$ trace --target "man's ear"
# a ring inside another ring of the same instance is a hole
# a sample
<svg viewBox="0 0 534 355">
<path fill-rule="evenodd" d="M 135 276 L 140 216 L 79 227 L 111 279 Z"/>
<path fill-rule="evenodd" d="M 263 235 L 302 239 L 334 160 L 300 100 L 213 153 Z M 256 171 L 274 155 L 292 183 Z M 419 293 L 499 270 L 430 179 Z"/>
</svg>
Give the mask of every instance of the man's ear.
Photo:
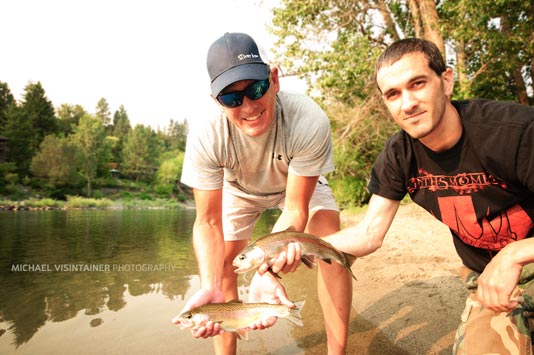
<svg viewBox="0 0 534 355">
<path fill-rule="evenodd" d="M 444 88 L 445 94 L 448 98 L 452 97 L 454 86 L 454 73 L 452 69 L 451 68 L 447 68 L 441 75 L 444 84 Z"/>
</svg>

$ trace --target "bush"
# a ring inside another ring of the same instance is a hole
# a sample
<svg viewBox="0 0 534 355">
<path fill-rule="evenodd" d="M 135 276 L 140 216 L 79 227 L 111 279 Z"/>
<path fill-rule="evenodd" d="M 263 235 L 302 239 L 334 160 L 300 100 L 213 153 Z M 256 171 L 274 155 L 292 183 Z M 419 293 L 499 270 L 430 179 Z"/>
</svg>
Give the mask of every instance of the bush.
<svg viewBox="0 0 534 355">
<path fill-rule="evenodd" d="M 347 209 L 364 205 L 369 201 L 370 195 L 367 189 L 367 182 L 356 177 L 343 177 L 345 178 L 334 180 L 328 180 L 334 194 L 337 203 L 340 209 Z"/>
<path fill-rule="evenodd" d="M 167 198 L 170 197 L 173 193 L 173 188 L 174 186 L 170 184 L 159 184 L 154 187 L 154 193 L 158 196 L 163 198 Z"/>
<path fill-rule="evenodd" d="M 104 198 L 104 199 L 85 198 L 77 196 L 67 196 L 67 201 L 65 205 L 66 209 L 92 208 L 105 208 L 109 207 L 113 205 L 113 201 Z"/>
</svg>

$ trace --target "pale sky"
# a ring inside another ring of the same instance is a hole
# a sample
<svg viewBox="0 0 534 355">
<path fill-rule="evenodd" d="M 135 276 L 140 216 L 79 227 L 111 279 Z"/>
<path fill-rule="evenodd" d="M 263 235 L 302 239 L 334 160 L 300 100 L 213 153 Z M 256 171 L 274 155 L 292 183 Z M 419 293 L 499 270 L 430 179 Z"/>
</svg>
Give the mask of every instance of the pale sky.
<svg viewBox="0 0 534 355">
<path fill-rule="evenodd" d="M 0 45 L 0 81 L 7 83 L 16 100 L 20 101 L 25 85 L 40 81 L 48 98 L 56 108 L 63 104 L 80 105 L 93 115 L 97 102 L 103 97 L 108 101 L 112 115 L 123 104 L 133 125 L 138 124 L 151 125 L 154 129 L 167 127 L 171 118 L 178 122 L 186 118 L 191 122 L 217 110 L 209 95 L 209 79 L 206 69 L 206 52 L 211 43 L 226 32 L 244 32 L 250 34 L 271 56 L 274 39 L 265 28 L 271 17 L 271 9 L 278 0 L 17 0 L 0 0 L 0 31 L 2 38 Z M 304 86 L 288 78 L 286 84 L 282 79 L 281 86 L 295 91 L 305 91 Z"/>
</svg>

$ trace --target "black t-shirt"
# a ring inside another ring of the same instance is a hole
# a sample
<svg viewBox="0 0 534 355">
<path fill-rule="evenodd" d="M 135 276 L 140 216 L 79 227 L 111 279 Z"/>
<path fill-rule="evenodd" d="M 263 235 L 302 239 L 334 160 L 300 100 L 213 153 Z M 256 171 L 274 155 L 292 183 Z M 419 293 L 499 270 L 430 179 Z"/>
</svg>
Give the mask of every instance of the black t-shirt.
<svg viewBox="0 0 534 355">
<path fill-rule="evenodd" d="M 463 128 L 462 137 L 454 147 L 442 153 L 434 153 L 402 130 L 389 139 L 373 166 L 369 188 L 370 192 L 389 199 L 400 200 L 408 193 L 413 200 L 450 228 L 456 249 L 464 264 L 480 273 L 496 253 L 509 243 L 533 236 L 534 206 L 534 108 L 513 103 L 483 100 L 452 102 L 461 117 Z"/>
</svg>

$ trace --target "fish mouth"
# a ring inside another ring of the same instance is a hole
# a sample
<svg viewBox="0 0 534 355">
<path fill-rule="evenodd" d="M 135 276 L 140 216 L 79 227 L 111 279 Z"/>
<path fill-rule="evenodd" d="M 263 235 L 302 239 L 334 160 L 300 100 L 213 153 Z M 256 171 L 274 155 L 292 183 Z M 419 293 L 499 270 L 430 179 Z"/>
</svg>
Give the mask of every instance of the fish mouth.
<svg viewBox="0 0 534 355">
<path fill-rule="evenodd" d="M 236 273 L 244 273 L 249 271 L 253 269 L 253 267 L 244 266 L 240 266 L 233 264 L 237 268 L 233 271 Z"/>
</svg>

